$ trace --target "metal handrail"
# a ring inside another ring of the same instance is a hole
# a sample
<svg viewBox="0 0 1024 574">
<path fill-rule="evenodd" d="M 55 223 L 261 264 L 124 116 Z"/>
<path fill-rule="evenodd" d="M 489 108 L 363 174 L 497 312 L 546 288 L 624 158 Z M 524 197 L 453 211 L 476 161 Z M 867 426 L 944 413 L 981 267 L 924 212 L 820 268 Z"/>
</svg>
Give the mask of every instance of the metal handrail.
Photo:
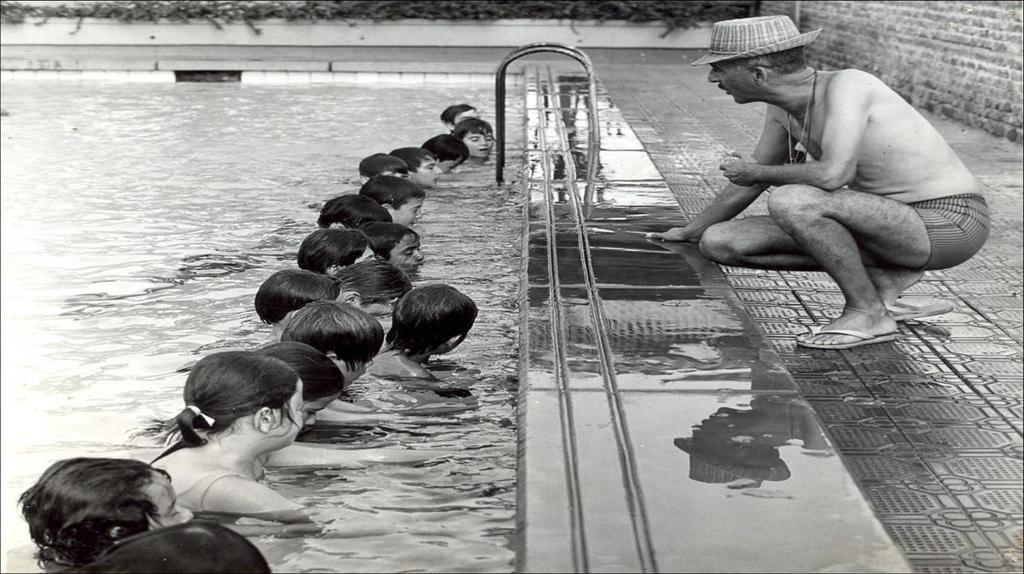
<svg viewBox="0 0 1024 574">
<path fill-rule="evenodd" d="M 587 177 L 584 195 L 584 214 L 589 216 L 599 164 L 600 135 L 598 117 L 596 81 L 591 60 L 585 53 L 573 47 L 558 43 L 534 43 L 522 46 L 507 54 L 497 68 L 495 97 L 496 101 L 496 142 L 497 146 L 496 167 L 496 181 L 502 184 L 505 159 L 505 114 L 506 70 L 509 64 L 520 57 L 539 52 L 550 52 L 562 54 L 573 58 L 582 64 L 587 74 L 589 96 L 589 119 Z M 570 156 L 566 161 L 574 161 L 571 157 L 572 150 L 565 150 Z"/>
</svg>

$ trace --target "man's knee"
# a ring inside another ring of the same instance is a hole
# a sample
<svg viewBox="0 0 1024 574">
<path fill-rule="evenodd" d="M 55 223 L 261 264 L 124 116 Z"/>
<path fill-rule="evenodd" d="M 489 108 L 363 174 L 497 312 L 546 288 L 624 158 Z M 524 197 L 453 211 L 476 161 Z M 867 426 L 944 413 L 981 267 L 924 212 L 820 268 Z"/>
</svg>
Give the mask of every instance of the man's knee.
<svg viewBox="0 0 1024 574">
<path fill-rule="evenodd" d="M 824 208 L 822 200 L 825 193 L 819 188 L 806 185 L 792 184 L 778 187 L 772 190 L 768 197 L 767 207 L 770 215 L 776 220 L 791 220 L 795 218 L 820 216 Z"/>
<path fill-rule="evenodd" d="M 712 260 L 720 263 L 729 264 L 733 262 L 738 254 L 737 247 L 737 242 L 735 236 L 727 231 L 728 226 L 720 224 L 716 224 L 707 228 L 702 235 L 699 244 L 699 248 L 702 254 Z"/>
</svg>

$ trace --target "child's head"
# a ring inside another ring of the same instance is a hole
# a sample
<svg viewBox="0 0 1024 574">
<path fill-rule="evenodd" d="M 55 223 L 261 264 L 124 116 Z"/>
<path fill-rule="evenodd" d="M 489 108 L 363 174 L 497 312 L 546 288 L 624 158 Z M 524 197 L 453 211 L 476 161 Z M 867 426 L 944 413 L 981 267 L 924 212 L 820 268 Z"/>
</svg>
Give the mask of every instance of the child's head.
<svg viewBox="0 0 1024 574">
<path fill-rule="evenodd" d="M 450 134 L 441 134 L 426 141 L 421 147 L 431 153 L 437 162 L 437 166 L 441 173 L 448 173 L 453 169 L 464 162 L 470 155 L 469 150 L 462 140 Z"/>
<path fill-rule="evenodd" d="M 186 381 L 183 396 L 186 407 L 175 418 L 185 447 L 195 447 L 207 444 L 206 436 L 218 435 L 229 430 L 233 432 L 250 426 L 262 435 L 264 452 L 271 452 L 292 443 L 302 426 L 302 383 L 297 374 L 285 363 L 275 358 L 248 351 L 229 351 L 208 355 L 195 363 Z"/>
<path fill-rule="evenodd" d="M 196 521 L 158 529 L 133 536 L 112 547 L 93 563 L 72 571 L 78 573 L 131 574 L 174 574 L 192 572 L 210 573 L 269 574 L 271 570 L 262 554 L 248 539 L 226 527 L 213 522 Z"/>
<path fill-rule="evenodd" d="M 382 153 L 375 153 L 361 160 L 359 164 L 359 170 L 360 176 L 368 179 L 380 175 L 404 175 L 408 174 L 408 166 L 399 158 Z"/>
<path fill-rule="evenodd" d="M 390 214 L 385 208 L 371 198 L 357 194 L 346 194 L 327 201 L 322 208 L 317 222 L 320 228 L 340 227 L 351 229 L 355 229 L 368 222 L 377 221 L 392 222 Z"/>
<path fill-rule="evenodd" d="M 289 314 L 301 308 L 308 303 L 320 300 L 335 300 L 341 295 L 341 286 L 333 277 L 312 271 L 288 269 L 276 272 L 262 283 L 255 297 L 255 309 L 261 321 L 274 326 L 277 336 L 285 325 Z"/>
<path fill-rule="evenodd" d="M 343 374 L 339 367 L 322 352 L 309 345 L 293 341 L 270 344 L 258 350 L 258 353 L 281 360 L 294 370 L 302 381 L 302 412 L 305 426 L 315 423 L 316 413 L 324 408 L 332 401 L 338 398 L 343 390 L 345 382 Z"/>
<path fill-rule="evenodd" d="M 137 460 L 104 458 L 73 458 L 56 462 L 45 471 L 36 483 L 22 494 L 19 501 L 32 538 L 39 548 L 39 558 L 67 565 L 80 565 L 90 563 L 105 550 L 124 538 L 158 527 L 174 525 L 191 519 L 191 512 L 177 507 L 175 494 L 167 473 Z"/>
<path fill-rule="evenodd" d="M 459 123 L 462 119 L 479 117 L 479 113 L 476 108 L 468 104 L 458 104 L 447 107 L 441 114 L 441 120 L 447 129 L 453 130 L 455 125 Z"/>
<path fill-rule="evenodd" d="M 493 143 L 493 129 L 489 123 L 478 118 L 468 118 L 459 122 L 454 128 L 452 135 L 462 141 L 468 148 L 470 157 L 480 159 L 485 159 L 489 157 Z"/>
<path fill-rule="evenodd" d="M 425 198 L 425 194 L 422 187 L 408 180 L 392 176 L 377 176 L 364 183 L 359 192 L 360 195 L 366 196 L 376 201 L 388 210 L 393 222 L 405 225 L 412 225 L 418 220 Z"/>
<path fill-rule="evenodd" d="M 380 323 L 367 313 L 346 303 L 321 301 L 309 304 L 295 314 L 282 333 L 282 341 L 295 341 L 305 343 L 334 358 L 344 375 L 346 382 L 352 382 L 360 376 L 379 351 L 383 342 L 384 334 Z"/>
<path fill-rule="evenodd" d="M 474 323 L 477 313 L 477 307 L 471 299 L 454 288 L 443 284 L 430 284 L 415 288 L 399 300 L 393 313 L 392 325 L 386 339 L 389 349 L 401 351 L 409 355 L 426 355 L 439 354 L 451 351 L 463 341 Z"/>
<path fill-rule="evenodd" d="M 377 260 L 368 260 L 348 267 L 342 270 L 337 277 L 342 286 L 340 300 L 356 306 L 370 314 L 391 313 L 394 301 L 412 289 L 412 284 L 407 274 L 390 262 Z"/>
<path fill-rule="evenodd" d="M 329 275 L 334 275 L 339 270 L 344 267 L 374 256 L 365 235 L 361 232 L 356 230 L 331 228 L 315 230 L 304 239 L 299 248 L 297 256 L 297 263 L 301 269 Z"/>
<path fill-rule="evenodd" d="M 394 223 L 372 223 L 366 225 L 362 230 L 367 237 L 376 256 L 408 272 L 416 271 L 423 262 L 424 258 L 420 249 L 420 238 L 418 233 L 406 226 Z"/>
<path fill-rule="evenodd" d="M 440 170 L 431 152 L 423 148 L 411 147 L 406 147 L 393 150 L 390 155 L 400 158 L 407 164 L 409 172 L 408 179 L 426 189 L 435 188 Z"/>
</svg>

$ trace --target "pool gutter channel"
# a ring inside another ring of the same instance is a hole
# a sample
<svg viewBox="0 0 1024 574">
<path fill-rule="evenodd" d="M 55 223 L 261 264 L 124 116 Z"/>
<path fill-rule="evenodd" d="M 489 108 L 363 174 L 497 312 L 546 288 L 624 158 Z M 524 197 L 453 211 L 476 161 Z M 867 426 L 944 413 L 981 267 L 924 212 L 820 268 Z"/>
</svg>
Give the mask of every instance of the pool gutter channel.
<svg viewBox="0 0 1024 574">
<path fill-rule="evenodd" d="M 745 552 L 735 557 L 719 556 L 714 571 L 748 571 L 781 567 L 803 572 L 835 567 L 909 572 L 906 561 L 886 534 L 843 465 L 819 418 L 801 397 L 788 373 L 772 360 L 762 337 L 716 266 L 691 262 L 684 270 L 699 277 L 697 283 L 660 285 L 634 277 L 615 277 L 595 262 L 609 247 L 592 245 L 591 236 L 613 232 L 634 234 L 635 220 L 616 228 L 614 216 L 588 223 L 584 216 L 572 147 L 559 105 L 558 80 L 549 66 L 545 75 L 530 67 L 526 68 L 527 150 L 533 140 L 540 163 L 540 177 L 528 177 L 527 190 L 539 189 L 527 207 L 526 261 L 530 267 L 523 281 L 528 292 L 523 315 L 528 320 L 543 316 L 550 327 L 525 325 L 520 396 L 520 450 L 517 570 L 522 572 L 661 571 L 712 571 L 698 559 L 679 561 L 678 554 L 699 557 L 703 549 L 684 539 L 666 548 L 663 511 L 656 506 L 652 517 L 644 489 L 659 490 L 666 480 L 643 470 L 640 450 L 652 445 L 652 436 L 636 433 L 627 415 L 645 417 L 632 402 L 694 399 L 714 395 L 721 402 L 762 394 L 792 403 L 801 410 L 828 444 L 833 466 L 846 475 L 837 490 L 857 495 L 840 501 L 850 507 L 851 520 L 860 521 L 853 550 L 830 562 L 826 551 L 779 566 L 744 556 L 758 554 L 756 541 L 744 540 Z M 657 298 L 664 292 L 690 293 L 684 297 L 719 295 L 751 334 L 750 343 L 760 349 L 748 370 L 749 385 L 715 388 L 713 382 L 691 388 L 667 386 L 652 379 L 637 386 L 634 372 L 623 389 L 616 368 L 624 352 L 616 347 L 602 294 L 624 290 Z M 695 527 L 716 530 L 742 525 L 715 522 L 715 516 L 675 516 L 673 527 L 685 532 Z M 679 216 L 678 207 L 650 218 L 639 217 L 649 228 L 664 229 Z M 565 194 L 556 197 L 552 167 L 561 155 Z M 590 341 L 585 347 L 569 343 L 583 316 Z M 639 262 L 651 251 L 640 244 L 617 248 Z M 592 431 L 600 431 L 616 449 L 593 448 Z M 598 391 L 605 396 L 606 412 L 595 412 L 591 398 Z M 824 535 L 812 547 L 837 543 L 834 535 Z M 601 384 L 594 383 L 593 371 L 579 365 L 589 362 L 595 366 Z M 754 380 L 767 370 L 770 385 Z M 530 126 L 530 109 L 536 112 L 536 126 Z M 543 261 L 529 256 L 543 249 Z M 647 180 L 642 185 L 656 186 L 665 182 Z M 540 292 L 546 293 L 546 301 L 535 300 Z M 583 314 L 571 312 L 585 306 Z"/>
</svg>

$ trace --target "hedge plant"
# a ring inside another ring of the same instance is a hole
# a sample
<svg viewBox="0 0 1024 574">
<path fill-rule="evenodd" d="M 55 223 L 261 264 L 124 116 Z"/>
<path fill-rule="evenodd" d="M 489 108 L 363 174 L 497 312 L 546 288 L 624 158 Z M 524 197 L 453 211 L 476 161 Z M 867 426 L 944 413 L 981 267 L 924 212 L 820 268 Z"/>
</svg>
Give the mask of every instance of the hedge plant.
<svg viewBox="0 0 1024 574">
<path fill-rule="evenodd" d="M 4 23 L 20 23 L 30 18 L 42 23 L 51 18 L 91 18 L 114 19 L 124 22 L 154 22 L 163 20 L 180 22 L 205 21 L 219 26 L 224 23 L 243 22 L 258 30 L 256 22 L 268 19 L 284 19 L 290 21 L 345 21 L 359 19 L 378 21 L 413 18 L 428 19 L 485 20 L 508 19 L 551 19 L 644 22 L 664 22 L 667 26 L 666 34 L 677 28 L 688 28 L 703 22 L 746 16 L 753 2 L 705 2 L 650 0 L 493 0 L 486 2 L 467 0 L 416 0 L 266 1 L 198 1 L 116 1 L 43 5 L 28 2 L 0 1 L 0 17 Z"/>
</svg>

